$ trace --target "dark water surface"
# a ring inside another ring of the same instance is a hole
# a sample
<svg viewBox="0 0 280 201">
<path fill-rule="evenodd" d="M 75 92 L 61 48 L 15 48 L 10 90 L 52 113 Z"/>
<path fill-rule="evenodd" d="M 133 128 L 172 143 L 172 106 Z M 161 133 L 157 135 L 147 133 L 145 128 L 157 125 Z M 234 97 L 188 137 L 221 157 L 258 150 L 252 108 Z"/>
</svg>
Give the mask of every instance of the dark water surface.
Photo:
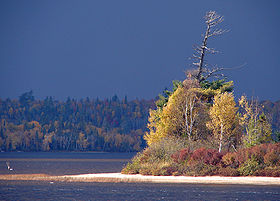
<svg viewBox="0 0 280 201">
<path fill-rule="evenodd" d="M 0 181 L 0 200 L 280 200 L 280 186 L 259 186 L 237 185 L 201 185 L 179 184 L 162 184 L 140 183 L 109 183 L 57 182 L 35 181 Z M 36 174 L 41 173 L 55 175 L 96 173 L 103 172 L 119 172 L 123 166 L 136 153 L 27 153 L 22 152 L 18 153 L 0 153 L 0 174 L 28 174 L 32 173 Z M 7 170 L 6 161 L 9 161 L 11 166 L 15 170 L 11 171 Z"/>
<path fill-rule="evenodd" d="M 136 153 L 115 153 L 93 152 L 56 152 L 58 153 L 50 152 L 0 152 L 0 174 L 43 174 L 56 175 L 87 174 L 91 173 L 114 172 L 120 172 L 123 167 Z M 7 160 L 14 171 L 8 171 L 6 164 Z"/>
</svg>

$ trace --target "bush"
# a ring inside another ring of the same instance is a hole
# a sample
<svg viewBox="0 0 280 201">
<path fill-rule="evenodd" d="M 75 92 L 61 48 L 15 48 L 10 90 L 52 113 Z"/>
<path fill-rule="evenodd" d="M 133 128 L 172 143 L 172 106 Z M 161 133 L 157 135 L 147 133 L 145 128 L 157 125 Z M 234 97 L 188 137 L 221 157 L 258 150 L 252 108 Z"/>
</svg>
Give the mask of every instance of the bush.
<svg viewBox="0 0 280 201">
<path fill-rule="evenodd" d="M 267 167 L 264 169 L 260 169 L 256 171 L 253 175 L 256 176 L 265 176 L 276 177 L 280 177 L 280 169 L 277 167 L 271 168 L 273 167 Z"/>
<path fill-rule="evenodd" d="M 236 158 L 237 158 L 237 154 L 235 153 L 229 152 L 223 156 L 222 159 L 222 163 L 226 166 L 231 166 L 229 167 L 234 168 L 238 167 L 238 162 Z"/>
<path fill-rule="evenodd" d="M 221 161 L 223 155 L 216 150 L 214 149 L 209 149 L 201 148 L 196 150 L 195 150 L 191 156 L 191 161 L 193 162 L 197 162 L 199 161 L 204 163 L 208 165 L 218 165 Z"/>
<path fill-rule="evenodd" d="M 151 167 L 147 166 L 141 166 L 140 171 L 139 169 L 139 174 L 144 175 L 152 175 L 152 171 Z"/>
<path fill-rule="evenodd" d="M 189 167 L 185 173 L 185 175 L 192 176 L 201 176 L 214 175 L 216 172 L 218 168 L 217 166 L 209 165 L 206 164 L 202 162 L 198 162 L 194 164 L 193 164 L 190 166 Z"/>
<path fill-rule="evenodd" d="M 263 144 L 252 147 L 251 148 L 241 149 L 234 153 L 230 152 L 223 154 L 219 153 L 217 150 L 213 149 L 200 148 L 193 151 L 191 149 L 183 147 L 183 143 L 180 141 L 178 145 L 174 139 L 169 142 L 165 140 L 145 149 L 142 153 L 137 154 L 132 160 L 121 172 L 125 174 L 137 174 L 139 173 L 145 175 L 177 175 L 200 176 L 211 175 L 234 176 L 242 175 L 243 176 L 253 175 L 258 176 L 280 176 L 280 143 L 274 144 Z"/>
<path fill-rule="evenodd" d="M 227 167 L 225 168 L 220 168 L 217 172 L 218 175 L 225 176 L 239 176 L 239 171 L 236 169 L 231 167 Z"/>
<path fill-rule="evenodd" d="M 121 173 L 126 174 L 138 174 L 140 170 L 141 166 L 141 159 L 143 154 L 140 152 L 135 156 L 134 157 L 131 162 L 130 162 L 125 166 L 126 167 L 122 169 Z"/>
<path fill-rule="evenodd" d="M 149 160 L 147 161 L 170 161 L 172 160 L 171 156 L 175 153 L 184 148 L 185 148 L 184 140 L 182 139 L 170 138 L 166 138 L 157 143 L 153 143 L 153 145 L 147 148 L 144 152 L 148 152 L 147 153 Z"/>
<path fill-rule="evenodd" d="M 183 148 L 185 149 L 180 149 L 182 150 L 178 151 L 171 155 L 171 159 L 172 158 L 174 162 L 179 163 L 183 163 L 187 161 L 192 153 L 189 148 Z"/>
<path fill-rule="evenodd" d="M 266 155 L 264 157 L 264 163 L 269 166 L 276 166 L 280 164 L 280 157 L 279 153 L 278 153 L 274 150 L 269 151 L 271 152 L 266 153 Z"/>
<path fill-rule="evenodd" d="M 140 165 L 138 164 L 132 163 L 128 163 L 125 168 L 122 169 L 121 173 L 126 174 L 138 174 L 140 169 Z"/>
<path fill-rule="evenodd" d="M 243 164 L 238 168 L 238 170 L 240 174 L 241 175 L 246 176 L 253 175 L 255 171 L 256 171 L 262 167 L 259 164 L 257 159 L 253 157 L 249 159 Z"/>
</svg>

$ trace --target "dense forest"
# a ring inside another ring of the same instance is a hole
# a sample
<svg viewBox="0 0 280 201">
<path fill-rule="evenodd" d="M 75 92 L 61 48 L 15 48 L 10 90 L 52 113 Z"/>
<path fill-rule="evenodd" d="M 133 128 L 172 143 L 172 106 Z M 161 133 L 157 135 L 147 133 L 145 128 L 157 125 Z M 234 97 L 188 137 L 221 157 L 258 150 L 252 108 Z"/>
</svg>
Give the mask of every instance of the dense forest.
<svg viewBox="0 0 280 201">
<path fill-rule="evenodd" d="M 128 101 L 126 97 L 121 101 L 116 95 L 109 99 L 102 100 L 86 98 L 78 101 L 70 98 L 63 102 L 55 100 L 51 97 L 47 97 L 43 100 L 36 100 L 33 95 L 32 91 L 20 95 L 18 100 L 0 99 L 0 149 L 3 151 L 72 151 L 76 150 L 83 151 L 112 151 L 123 152 L 138 151 L 145 147 L 145 143 L 143 136 L 146 129 L 149 108 L 153 108 L 154 104 L 152 100 L 137 100 Z"/>
</svg>

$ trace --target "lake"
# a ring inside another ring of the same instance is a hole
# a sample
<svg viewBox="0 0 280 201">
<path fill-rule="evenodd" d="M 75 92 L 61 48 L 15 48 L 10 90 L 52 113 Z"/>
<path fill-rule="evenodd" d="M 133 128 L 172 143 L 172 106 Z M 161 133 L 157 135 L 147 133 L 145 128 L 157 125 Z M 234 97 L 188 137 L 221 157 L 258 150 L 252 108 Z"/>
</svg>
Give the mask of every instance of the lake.
<svg viewBox="0 0 280 201">
<path fill-rule="evenodd" d="M 35 181 L 0 181 L 0 200 L 280 200 L 280 186 L 259 186 L 237 185 L 221 185 L 165 184 L 137 183 L 113 183 L 57 182 Z M 108 172 L 119 172 L 122 168 L 136 153 L 116 153 L 76 152 L 42 153 L 20 152 L 0 152 L 0 174 L 40 174 L 61 175 L 82 174 Z M 8 160 L 13 171 L 8 170 L 6 164 Z"/>
</svg>

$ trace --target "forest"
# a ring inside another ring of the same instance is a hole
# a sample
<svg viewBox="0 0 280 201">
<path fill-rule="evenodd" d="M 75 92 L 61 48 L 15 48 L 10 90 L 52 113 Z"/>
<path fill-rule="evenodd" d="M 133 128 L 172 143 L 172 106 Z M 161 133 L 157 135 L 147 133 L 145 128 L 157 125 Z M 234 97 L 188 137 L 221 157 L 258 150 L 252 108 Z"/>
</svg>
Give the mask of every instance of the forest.
<svg viewBox="0 0 280 201">
<path fill-rule="evenodd" d="M 100 100 L 87 98 L 78 101 L 73 99 L 68 98 L 66 102 L 54 100 L 52 97 L 47 97 L 43 100 L 36 100 L 33 95 L 32 91 L 21 94 L 19 98 L 14 100 L 8 99 L 0 99 L 0 117 L 1 121 L 0 128 L 0 149 L 3 151 L 108 151 L 121 152 L 140 151 L 146 146 L 146 142 L 143 138 L 144 134 L 147 130 L 146 125 L 148 121 L 149 109 L 154 109 L 155 105 L 154 100 L 137 100 L 128 101 L 126 97 L 121 101 L 116 95 L 109 99 Z M 280 127 L 280 102 L 263 101 L 259 103 L 264 106 L 264 110 L 270 120 L 275 135 Z"/>
<path fill-rule="evenodd" d="M 63 102 L 55 100 L 51 97 L 47 97 L 43 100 L 35 100 L 32 90 L 22 94 L 19 98 L 14 100 L 6 99 L 4 100 L 0 99 L 0 149 L 3 151 L 97 151 L 126 152 L 139 151 L 146 146 L 143 137 L 146 127 L 149 109 L 154 107 L 154 100 L 137 100 L 128 101 L 126 97 L 121 101 L 116 95 L 109 99 L 99 100 L 98 98 L 94 99 L 87 98 L 78 101 L 70 98 Z"/>
</svg>

